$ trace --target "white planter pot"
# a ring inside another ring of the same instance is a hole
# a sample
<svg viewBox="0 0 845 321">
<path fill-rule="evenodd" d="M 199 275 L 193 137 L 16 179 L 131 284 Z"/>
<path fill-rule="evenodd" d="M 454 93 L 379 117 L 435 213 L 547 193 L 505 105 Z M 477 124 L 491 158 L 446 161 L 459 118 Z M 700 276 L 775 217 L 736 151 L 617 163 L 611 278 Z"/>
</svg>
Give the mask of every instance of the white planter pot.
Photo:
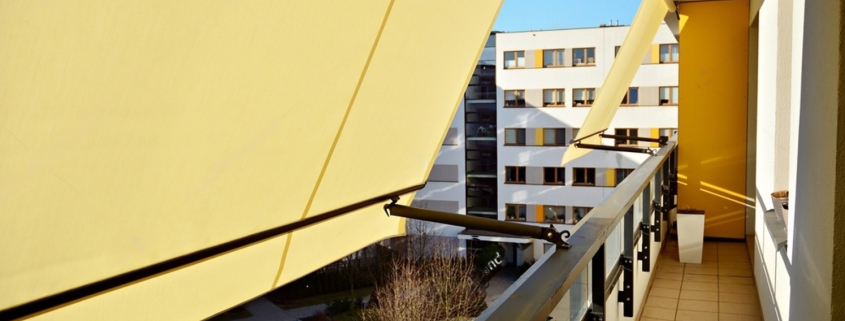
<svg viewBox="0 0 845 321">
<path fill-rule="evenodd" d="M 702 262 L 703 242 L 704 220 L 705 216 L 702 214 L 689 214 L 677 213 L 677 231 L 679 255 L 680 262 L 685 263 L 692 263 L 699 264 Z"/>
</svg>

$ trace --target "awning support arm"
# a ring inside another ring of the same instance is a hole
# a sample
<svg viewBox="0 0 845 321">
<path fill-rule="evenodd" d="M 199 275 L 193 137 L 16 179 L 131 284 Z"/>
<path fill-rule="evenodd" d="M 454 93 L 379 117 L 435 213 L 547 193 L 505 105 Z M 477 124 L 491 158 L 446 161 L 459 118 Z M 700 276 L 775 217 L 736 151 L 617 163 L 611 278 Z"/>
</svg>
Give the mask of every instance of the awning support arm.
<svg viewBox="0 0 845 321">
<path fill-rule="evenodd" d="M 603 138 L 618 139 L 650 142 L 658 143 L 661 146 L 665 146 L 668 141 L 668 136 L 661 136 L 658 138 L 616 135 L 604 134 L 607 129 L 602 130 L 598 131 L 577 139 L 570 140 L 570 144 L 578 148 L 627 152 L 645 153 L 653 156 L 655 153 L 652 149 L 647 148 L 624 146 L 613 146 L 593 144 L 586 144 L 580 142 L 585 139 L 597 135 Z"/>
<path fill-rule="evenodd" d="M 570 237 L 570 232 L 566 230 L 559 232 L 552 225 L 545 227 L 502 221 L 465 215 L 435 211 L 405 206 L 396 204 L 400 197 L 396 196 L 391 198 L 392 202 L 384 206 L 385 213 L 389 216 L 393 215 L 403 217 L 464 227 L 466 228 L 483 230 L 504 233 L 519 236 L 524 236 L 547 241 L 557 245 L 560 248 L 569 248 L 570 244 L 563 239 Z"/>
</svg>

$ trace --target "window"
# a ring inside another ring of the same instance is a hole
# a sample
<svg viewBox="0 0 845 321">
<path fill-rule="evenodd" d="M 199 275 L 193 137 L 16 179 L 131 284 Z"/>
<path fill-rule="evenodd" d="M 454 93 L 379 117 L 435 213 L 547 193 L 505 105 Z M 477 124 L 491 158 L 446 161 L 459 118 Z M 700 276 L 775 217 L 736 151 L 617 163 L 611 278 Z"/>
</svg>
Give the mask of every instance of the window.
<svg viewBox="0 0 845 321">
<path fill-rule="evenodd" d="M 524 59 L 524 51 L 513 51 L 511 52 L 505 52 L 504 54 L 505 64 L 504 68 L 507 69 L 525 68 Z"/>
<path fill-rule="evenodd" d="M 573 207 L 573 223 L 571 224 L 576 224 L 588 214 L 592 209 L 592 207 Z"/>
<path fill-rule="evenodd" d="M 505 178 L 505 183 L 516 184 L 525 184 L 525 177 L 526 167 L 505 166 L 506 173 Z"/>
<path fill-rule="evenodd" d="M 667 138 L 671 138 L 678 133 L 676 128 L 660 128 L 659 131 L 659 136 L 666 136 Z"/>
<path fill-rule="evenodd" d="M 615 46 L 614 51 L 614 57 L 616 57 L 617 56 L 619 51 L 621 48 L 621 46 Z"/>
<path fill-rule="evenodd" d="M 543 50 L 543 67 L 564 67 L 564 49 L 554 49 L 552 50 Z"/>
<path fill-rule="evenodd" d="M 678 105 L 679 91 L 678 86 L 672 87 L 659 87 L 660 95 L 660 105 Z"/>
<path fill-rule="evenodd" d="M 574 66 L 595 65 L 595 48 L 574 48 L 573 51 L 573 58 L 572 65 Z"/>
<path fill-rule="evenodd" d="M 505 98 L 504 107 L 525 107 L 525 94 L 524 90 L 505 90 L 504 93 Z"/>
<path fill-rule="evenodd" d="M 544 222 L 557 223 L 565 224 L 566 222 L 565 207 L 561 206 L 547 205 L 543 206 L 544 216 Z"/>
<path fill-rule="evenodd" d="M 543 91 L 544 101 L 543 106 L 565 106 L 565 94 L 564 89 L 545 89 Z"/>
<path fill-rule="evenodd" d="M 616 128 L 615 131 L 615 135 L 620 136 L 625 136 L 638 137 L 638 129 L 622 128 Z M 615 146 L 637 146 L 639 142 L 635 139 L 628 139 L 617 138 L 615 141 Z"/>
<path fill-rule="evenodd" d="M 622 100 L 621 105 L 638 105 L 638 87 L 631 87 L 626 93 Z"/>
<path fill-rule="evenodd" d="M 565 129 L 561 128 L 543 128 L 543 146 L 565 146 L 566 142 L 566 135 Z"/>
<path fill-rule="evenodd" d="M 523 204 L 506 204 L 506 220 L 511 220 L 526 221 L 526 206 Z"/>
<path fill-rule="evenodd" d="M 544 167 L 544 184 L 555 185 L 565 185 L 565 167 Z"/>
<path fill-rule="evenodd" d="M 594 102 L 595 98 L 595 88 L 582 88 L 578 89 L 573 89 L 573 107 L 586 106 L 590 106 Z"/>
<path fill-rule="evenodd" d="M 632 173 L 634 169 L 616 169 L 615 172 L 615 179 L 616 177 L 615 185 L 619 185 L 626 177 Z"/>
<path fill-rule="evenodd" d="M 506 128 L 505 131 L 505 145 L 525 145 L 525 129 L 519 128 L 521 129 L 513 128 Z"/>
<path fill-rule="evenodd" d="M 675 63 L 679 62 L 679 44 L 661 44 L 660 46 L 659 63 Z"/>
<path fill-rule="evenodd" d="M 574 180 L 573 185 L 591 186 L 595 186 L 595 168 L 573 168 L 573 174 Z"/>
</svg>

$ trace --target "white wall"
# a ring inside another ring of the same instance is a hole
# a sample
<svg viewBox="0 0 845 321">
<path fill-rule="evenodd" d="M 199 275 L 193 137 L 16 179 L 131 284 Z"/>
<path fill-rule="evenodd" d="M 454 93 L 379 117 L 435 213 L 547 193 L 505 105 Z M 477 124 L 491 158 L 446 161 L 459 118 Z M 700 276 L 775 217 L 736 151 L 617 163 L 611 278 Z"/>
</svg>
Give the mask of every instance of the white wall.
<svg viewBox="0 0 845 321">
<path fill-rule="evenodd" d="M 843 251 L 834 252 L 835 240 L 835 233 L 844 233 L 840 230 L 834 230 L 845 218 L 834 211 L 837 188 L 841 194 L 844 182 L 836 182 L 837 153 L 842 153 L 845 146 L 837 146 L 837 131 L 845 130 L 845 125 L 836 123 L 843 108 L 836 95 L 842 95 L 845 88 L 838 88 L 839 72 L 838 68 L 844 62 L 839 60 L 841 18 L 839 1 L 805 1 L 805 13 L 802 64 L 799 131 L 798 136 L 796 195 L 794 209 L 792 252 L 792 282 L 789 312 L 791 320 L 819 320 L 830 319 L 834 310 L 842 311 L 841 302 L 841 293 L 832 293 L 833 276 L 843 274 L 842 268 L 834 265 L 834 257 L 842 261 Z M 832 295 L 838 296 L 840 301 L 832 300 Z M 837 307 L 832 306 L 833 301 L 837 303 Z"/>
<path fill-rule="evenodd" d="M 833 211 L 836 197 L 836 155 L 843 147 L 837 146 L 836 135 L 843 125 L 838 124 L 837 96 L 844 88 L 837 88 L 839 59 L 839 4 L 835 1 L 780 0 L 763 2 L 759 12 L 759 63 L 756 164 L 757 168 L 756 189 L 764 204 L 757 207 L 755 269 L 755 276 L 764 314 L 767 320 L 827 320 L 832 318 L 837 294 L 832 289 L 833 276 L 842 273 L 834 265 L 834 258 L 839 254 L 834 251 L 837 217 Z M 786 255 L 776 250 L 763 220 L 763 211 L 772 208 L 769 192 L 786 187 L 790 190 L 790 213 Z M 787 147 L 787 154 L 776 151 L 775 147 Z"/>
</svg>

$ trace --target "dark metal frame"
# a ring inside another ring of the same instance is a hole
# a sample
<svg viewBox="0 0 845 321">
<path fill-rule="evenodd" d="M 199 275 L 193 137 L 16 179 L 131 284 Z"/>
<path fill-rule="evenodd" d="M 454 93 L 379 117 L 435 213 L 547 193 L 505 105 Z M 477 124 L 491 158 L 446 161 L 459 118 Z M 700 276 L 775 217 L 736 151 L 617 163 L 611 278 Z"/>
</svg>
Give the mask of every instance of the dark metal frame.
<svg viewBox="0 0 845 321">
<path fill-rule="evenodd" d="M 558 232 L 551 224 L 549 227 L 543 227 L 471 216 L 430 210 L 405 206 L 395 203 L 400 199 L 394 196 L 391 203 L 384 205 L 385 213 L 389 216 L 391 215 L 421 220 L 465 227 L 466 228 L 483 230 L 504 233 L 519 236 L 525 236 L 544 240 L 555 244 L 560 248 L 570 248 L 569 244 L 564 238 L 570 238 L 570 232 L 566 230 Z"/>
</svg>

